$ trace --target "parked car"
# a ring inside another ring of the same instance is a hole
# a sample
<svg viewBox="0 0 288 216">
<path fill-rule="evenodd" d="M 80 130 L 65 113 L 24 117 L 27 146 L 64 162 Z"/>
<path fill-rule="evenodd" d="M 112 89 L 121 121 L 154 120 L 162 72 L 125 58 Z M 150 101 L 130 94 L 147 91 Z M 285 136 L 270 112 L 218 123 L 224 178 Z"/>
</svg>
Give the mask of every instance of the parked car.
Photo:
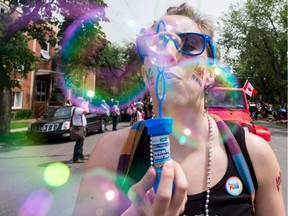
<svg viewBox="0 0 288 216">
<path fill-rule="evenodd" d="M 45 117 L 33 123 L 29 126 L 26 134 L 28 138 L 32 140 L 45 139 L 53 139 L 70 138 L 70 123 L 72 111 L 72 106 L 64 106 L 56 109 L 51 117 Z M 87 120 L 86 134 L 87 135 L 93 131 L 97 131 L 103 133 L 105 132 L 106 124 L 107 120 L 105 115 L 101 112 L 96 109 L 93 109 L 93 112 L 85 115 Z"/>
<path fill-rule="evenodd" d="M 249 112 L 249 107 L 247 98 L 245 92 L 243 88 L 214 87 L 209 91 L 208 98 L 208 111 L 209 113 L 218 115 L 221 119 L 228 121 L 235 122 L 247 131 L 255 134 L 263 138 L 267 141 L 271 141 L 271 134 L 269 130 L 265 127 L 259 125 L 255 125 L 253 122 Z"/>
</svg>

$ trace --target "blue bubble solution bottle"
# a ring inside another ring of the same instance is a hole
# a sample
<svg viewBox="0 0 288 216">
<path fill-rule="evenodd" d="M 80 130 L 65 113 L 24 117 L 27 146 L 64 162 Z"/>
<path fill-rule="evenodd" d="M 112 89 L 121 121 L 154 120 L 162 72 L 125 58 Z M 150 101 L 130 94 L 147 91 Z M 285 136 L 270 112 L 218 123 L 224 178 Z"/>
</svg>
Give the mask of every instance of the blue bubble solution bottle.
<svg viewBox="0 0 288 216">
<path fill-rule="evenodd" d="M 160 182 L 160 180 L 163 164 L 164 166 L 165 161 L 171 160 L 170 153 L 170 144 L 169 135 L 172 131 L 173 118 L 167 117 L 165 118 L 158 118 L 146 120 L 146 124 L 148 131 L 148 135 L 151 136 L 151 141 L 153 157 L 153 164 L 156 170 L 156 179 L 154 185 L 154 189 L 156 193 Z M 172 186 L 172 190 L 174 190 L 174 186 Z"/>
</svg>

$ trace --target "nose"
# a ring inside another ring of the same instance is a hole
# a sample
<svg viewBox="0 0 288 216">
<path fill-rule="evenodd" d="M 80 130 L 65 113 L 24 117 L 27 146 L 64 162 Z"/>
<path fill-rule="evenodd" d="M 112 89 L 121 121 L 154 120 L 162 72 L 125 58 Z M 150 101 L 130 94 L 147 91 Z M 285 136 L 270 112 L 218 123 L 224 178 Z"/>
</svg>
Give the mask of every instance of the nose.
<svg viewBox="0 0 288 216">
<path fill-rule="evenodd" d="M 174 65 L 178 63 L 178 57 L 179 53 L 176 46 L 175 41 L 171 38 L 166 38 L 165 41 L 162 41 L 161 44 L 158 44 L 158 49 L 159 49 L 156 56 L 154 56 L 154 63 L 158 65 L 159 66 L 164 66 L 162 67 Z"/>
<path fill-rule="evenodd" d="M 166 51 L 166 56 L 167 64 L 172 65 L 178 63 L 178 59 L 177 57 L 179 54 L 179 52 L 177 48 L 176 49 L 175 40 L 174 42 L 171 38 L 166 46 L 165 53 Z"/>
</svg>

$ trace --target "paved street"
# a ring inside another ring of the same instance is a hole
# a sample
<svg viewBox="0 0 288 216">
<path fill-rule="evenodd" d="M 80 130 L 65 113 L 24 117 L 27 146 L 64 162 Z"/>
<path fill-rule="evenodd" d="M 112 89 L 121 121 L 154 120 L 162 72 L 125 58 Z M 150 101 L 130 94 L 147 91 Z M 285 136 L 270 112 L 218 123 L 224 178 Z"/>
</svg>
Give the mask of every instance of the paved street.
<svg viewBox="0 0 288 216">
<path fill-rule="evenodd" d="M 1 177 L 0 196 L 0 216 L 13 216 L 17 215 L 22 216 L 28 214 L 23 214 L 22 208 L 26 208 L 33 202 L 35 212 L 29 215 L 45 215 L 38 212 L 45 211 L 45 207 L 49 209 L 48 213 L 44 216 L 71 216 L 78 191 L 80 181 L 85 164 L 76 164 L 72 162 L 72 157 L 74 142 L 67 141 L 57 142 L 50 142 L 46 144 L 32 144 L 31 141 L 23 140 L 15 140 L 13 145 L 9 147 L 0 146 L 0 173 Z M 61 162 L 69 168 L 70 174 L 69 179 L 65 185 L 58 187 L 53 187 L 49 185 L 45 176 L 45 172 L 48 166 L 55 162 Z M 108 130 L 104 134 L 100 133 L 95 133 L 90 135 L 85 139 L 84 150 L 84 154 L 90 154 L 98 140 L 105 134 L 112 133 L 112 125 L 107 125 Z M 118 131 L 130 125 L 129 123 L 123 122 L 118 125 Z M 41 203 L 41 199 L 46 199 L 46 203 Z"/>
<path fill-rule="evenodd" d="M 10 147 L 0 147 L 0 173 L 1 177 L 0 196 L 0 216 L 13 216 L 18 215 L 22 216 L 21 211 L 32 203 L 35 208 L 39 206 L 38 211 L 42 210 L 49 209 L 48 213 L 44 216 L 71 216 L 73 209 L 83 171 L 85 164 L 76 164 L 71 162 L 74 142 L 67 141 L 36 145 L 30 143 L 25 140 L 15 140 L 15 144 Z M 272 140 L 270 144 L 278 159 L 282 170 L 282 181 L 285 203 L 287 203 L 287 128 L 284 126 L 262 121 L 256 121 L 255 123 L 268 127 L 272 135 Z M 45 172 L 48 166 L 54 162 L 61 162 L 67 165 L 70 171 L 70 175 L 69 179 L 65 185 L 60 187 L 53 187 L 47 183 L 47 179 L 45 179 Z M 84 153 L 90 154 L 98 140 L 104 135 L 100 133 L 96 133 L 89 136 L 85 139 Z M 118 125 L 119 130 L 129 126 L 129 123 L 125 122 Z M 108 131 L 104 134 L 112 133 L 111 128 L 109 124 Z M 45 205 L 40 202 L 42 198 L 46 201 Z"/>
</svg>

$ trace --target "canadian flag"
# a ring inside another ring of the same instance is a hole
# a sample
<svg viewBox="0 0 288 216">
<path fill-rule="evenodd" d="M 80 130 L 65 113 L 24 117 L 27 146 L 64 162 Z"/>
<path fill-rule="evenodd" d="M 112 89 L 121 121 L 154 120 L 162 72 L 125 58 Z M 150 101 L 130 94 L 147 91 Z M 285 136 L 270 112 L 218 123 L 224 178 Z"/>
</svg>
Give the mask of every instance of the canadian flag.
<svg viewBox="0 0 288 216">
<path fill-rule="evenodd" d="M 246 94 L 248 94 L 250 97 L 257 93 L 257 92 L 252 85 L 247 79 L 246 81 L 243 88 Z"/>
</svg>

